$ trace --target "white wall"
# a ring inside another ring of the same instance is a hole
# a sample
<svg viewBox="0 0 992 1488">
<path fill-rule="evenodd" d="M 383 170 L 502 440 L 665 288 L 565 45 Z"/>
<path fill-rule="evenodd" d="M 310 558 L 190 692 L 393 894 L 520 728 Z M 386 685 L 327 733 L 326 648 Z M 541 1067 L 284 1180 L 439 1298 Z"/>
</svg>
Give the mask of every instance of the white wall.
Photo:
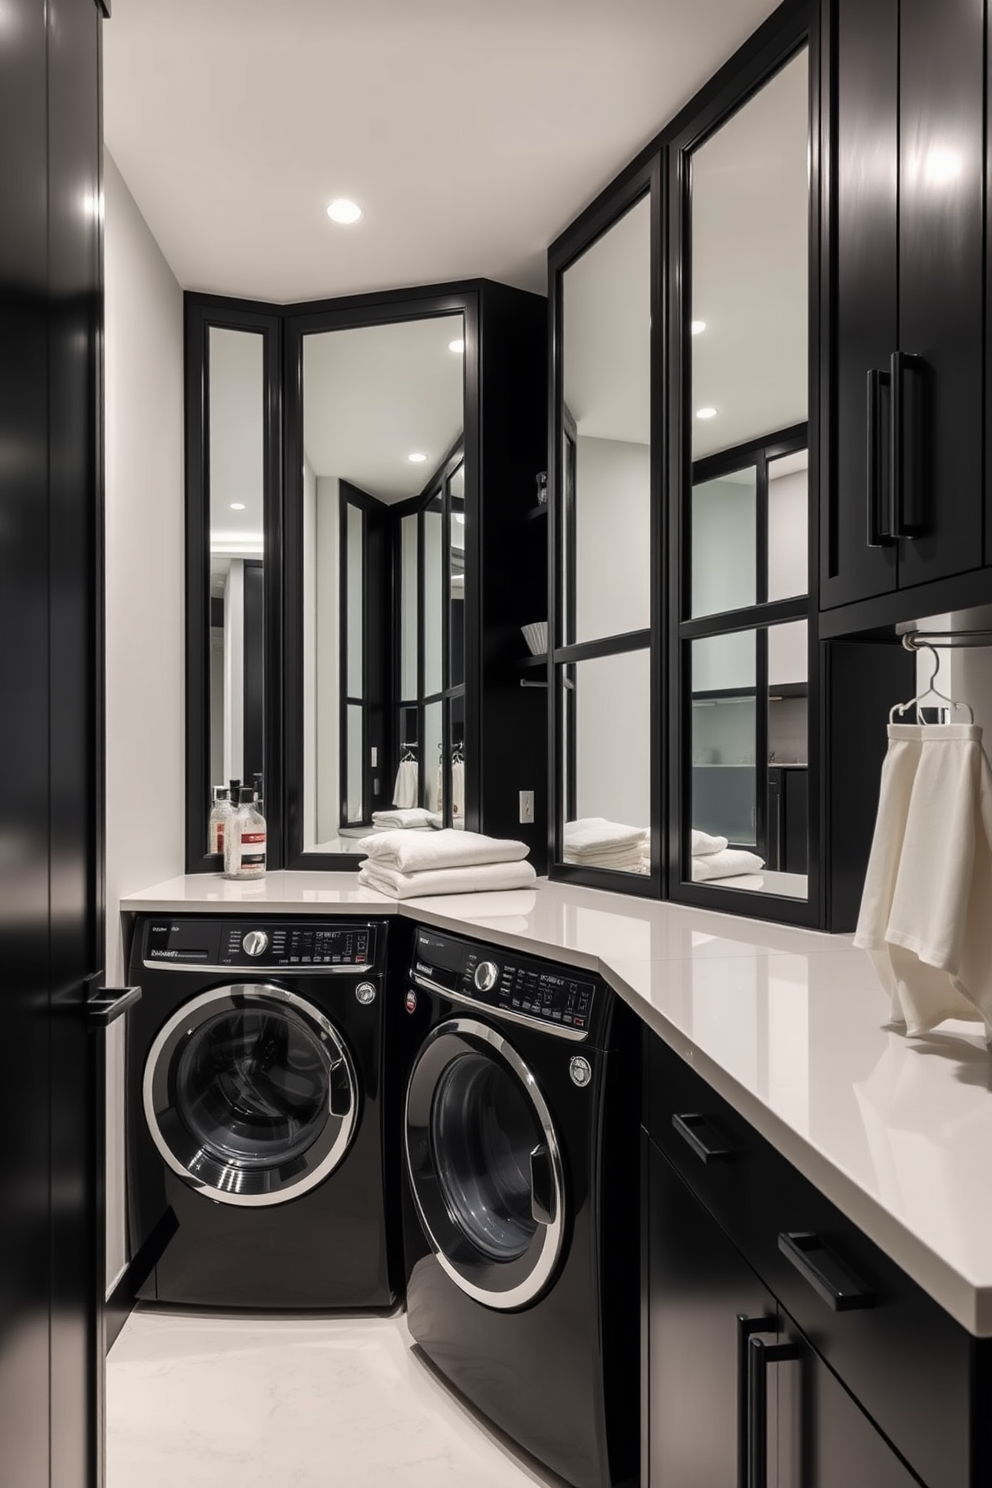
<svg viewBox="0 0 992 1488">
<path fill-rule="evenodd" d="M 808 588 L 808 469 L 799 470 L 774 478 L 775 465 L 786 462 L 772 462 L 768 491 L 768 600 L 776 600 L 806 593 Z"/>
<path fill-rule="evenodd" d="M 650 450 L 648 445 L 588 437 L 578 434 L 576 457 L 576 640 L 583 641 L 645 628 L 650 625 Z"/>
<path fill-rule="evenodd" d="M 184 789 L 183 352 L 182 293 L 110 155 L 105 160 L 106 714 L 106 972 L 109 985 L 122 985 L 124 977 L 117 906 L 121 896 L 184 871 Z M 125 1264 L 122 1025 L 117 1024 L 108 1051 L 108 1289 Z"/>
<path fill-rule="evenodd" d="M 756 595 L 756 493 L 754 468 L 741 473 L 750 479 L 716 479 L 694 486 L 692 494 L 692 529 L 691 612 L 693 616 L 703 616 L 755 604 Z"/>
</svg>

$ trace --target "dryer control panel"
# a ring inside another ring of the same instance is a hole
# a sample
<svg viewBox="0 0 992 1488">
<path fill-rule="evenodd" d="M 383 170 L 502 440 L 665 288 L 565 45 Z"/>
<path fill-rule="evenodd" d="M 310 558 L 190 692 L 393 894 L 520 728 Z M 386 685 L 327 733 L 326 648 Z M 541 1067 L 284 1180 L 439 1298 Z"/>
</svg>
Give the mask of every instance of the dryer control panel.
<svg viewBox="0 0 992 1488">
<path fill-rule="evenodd" d="M 535 1022 L 548 1026 L 550 1031 L 567 1032 L 573 1036 L 586 1036 L 591 1030 L 598 1005 L 605 1000 L 603 984 L 580 970 L 555 965 L 499 948 L 481 946 L 423 928 L 417 930 L 411 972 L 414 980 L 453 994 L 460 1001 L 469 1001 L 496 1009 L 527 1022 Z"/>
<path fill-rule="evenodd" d="M 144 928 L 143 965 L 156 968 L 194 968 L 217 971 L 283 969 L 294 972 L 351 973 L 375 970 L 378 946 L 385 939 L 384 927 L 363 922 L 277 919 L 256 921 L 248 917 L 236 920 L 194 916 L 149 916 Z"/>
</svg>

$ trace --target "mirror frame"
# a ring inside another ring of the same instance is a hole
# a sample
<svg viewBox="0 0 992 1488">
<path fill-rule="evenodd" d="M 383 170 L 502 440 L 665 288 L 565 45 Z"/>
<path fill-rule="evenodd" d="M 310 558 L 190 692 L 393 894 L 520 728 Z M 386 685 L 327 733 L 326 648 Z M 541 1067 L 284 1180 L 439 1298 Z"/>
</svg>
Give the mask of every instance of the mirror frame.
<svg viewBox="0 0 992 1488">
<path fill-rule="evenodd" d="M 670 682 L 669 795 L 673 807 L 668 840 L 668 897 L 674 902 L 810 927 L 824 923 L 821 872 L 823 785 L 821 770 L 821 679 L 818 634 L 818 493 L 821 476 L 821 406 L 825 392 L 819 375 L 821 330 L 828 307 L 820 298 L 820 86 L 821 60 L 817 5 L 808 0 L 775 13 L 757 34 L 729 78 L 719 74 L 680 120 L 669 142 L 668 215 L 670 230 L 667 293 L 668 364 L 673 371 L 668 388 L 669 590 L 667 658 Z M 808 618 L 808 886 L 805 900 L 684 879 L 691 820 L 684 820 L 680 804 L 691 799 L 691 704 L 689 656 L 692 641 L 715 630 L 709 616 L 691 620 L 691 505 L 693 484 L 691 367 L 691 222 L 690 189 L 692 152 L 729 121 L 776 73 L 806 47 L 809 59 L 808 338 L 808 590 L 800 608 L 790 599 L 736 611 L 734 625 L 721 624 L 720 632 L 749 630 L 768 621 Z"/>
<path fill-rule="evenodd" d="M 552 879 L 642 897 L 661 898 L 664 880 L 662 830 L 666 815 L 662 717 L 663 681 L 662 582 L 667 570 L 662 500 L 664 383 L 662 323 L 664 160 L 656 149 L 647 161 L 640 157 L 549 249 L 549 313 L 551 336 L 548 427 L 551 432 L 548 459 L 549 639 L 547 673 L 549 696 L 549 739 L 548 772 L 552 808 L 549 837 L 549 872 Z M 574 544 L 574 530 L 565 528 L 565 439 L 575 435 L 564 401 L 564 272 L 643 199 L 649 201 L 651 301 L 650 590 L 651 594 L 649 626 L 641 631 L 566 645 L 565 597 L 574 596 L 574 557 L 569 582 L 565 581 L 564 535 Z M 564 755 L 570 710 L 564 698 L 566 665 L 643 649 L 649 651 L 650 811 L 651 870 L 644 875 L 566 863 L 563 858 L 564 792 L 568 775 Z"/>
<path fill-rule="evenodd" d="M 463 371 L 463 425 L 466 517 L 465 532 L 466 585 L 469 593 L 478 593 L 480 562 L 478 506 L 480 445 L 479 432 L 479 291 L 455 285 L 386 292 L 290 307 L 285 313 L 284 394 L 285 418 L 283 568 L 285 576 L 282 618 L 282 696 L 280 714 L 284 720 L 282 766 L 283 800 L 285 804 L 283 865 L 293 870 L 350 872 L 358 868 L 365 854 L 330 854 L 304 850 L 304 616 L 302 586 L 294 578 L 302 571 L 303 551 L 302 497 L 303 429 L 303 339 L 306 335 L 460 314 L 463 318 L 465 345 Z M 478 750 L 481 703 L 477 681 L 467 674 L 465 684 L 465 747 L 468 764 L 466 790 L 466 827 L 478 831 L 479 813 Z M 479 605 L 466 606 L 466 656 L 479 655 Z M 395 741 L 395 708 L 385 708 L 384 748 L 389 754 Z M 410 502 L 397 502 L 394 509 L 405 512 Z M 445 703 L 443 718 L 446 727 L 449 706 Z"/>
<path fill-rule="evenodd" d="M 282 542 L 282 424 L 281 409 L 282 317 L 272 305 L 189 292 L 184 297 L 185 445 L 185 649 L 186 873 L 222 872 L 222 855 L 205 852 L 212 781 L 210 777 L 210 650 L 209 340 L 211 328 L 256 333 L 263 337 L 264 683 L 265 709 L 264 732 L 265 813 L 267 826 L 267 868 L 281 868 L 279 792 L 269 793 L 269 784 L 281 778 L 279 713 L 272 700 L 279 695 L 280 659 L 277 628 L 272 623 L 281 606 Z"/>
</svg>

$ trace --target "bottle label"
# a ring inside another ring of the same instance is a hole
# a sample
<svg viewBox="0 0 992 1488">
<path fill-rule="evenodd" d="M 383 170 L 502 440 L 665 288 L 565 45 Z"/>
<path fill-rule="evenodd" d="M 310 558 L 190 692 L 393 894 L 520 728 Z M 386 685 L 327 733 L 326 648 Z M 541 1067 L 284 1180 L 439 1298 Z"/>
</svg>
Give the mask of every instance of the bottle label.
<svg viewBox="0 0 992 1488">
<path fill-rule="evenodd" d="M 218 821 L 210 824 L 210 836 L 207 850 L 211 853 L 223 853 L 224 849 L 224 821 Z"/>
<path fill-rule="evenodd" d="M 240 861 L 242 867 L 253 867 L 264 866 L 266 855 L 266 831 L 243 831 L 240 838 L 241 846 Z"/>
</svg>

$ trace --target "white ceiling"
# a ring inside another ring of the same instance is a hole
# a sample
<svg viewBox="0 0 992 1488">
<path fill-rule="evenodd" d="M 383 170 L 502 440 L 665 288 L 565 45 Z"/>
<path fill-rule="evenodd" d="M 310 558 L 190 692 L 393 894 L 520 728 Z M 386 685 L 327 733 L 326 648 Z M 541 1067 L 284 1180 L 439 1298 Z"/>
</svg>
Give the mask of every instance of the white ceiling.
<svg viewBox="0 0 992 1488">
<path fill-rule="evenodd" d="M 461 314 L 307 335 L 304 340 L 304 449 L 316 475 L 344 478 L 382 501 L 395 502 L 418 494 L 462 431 L 464 357 L 449 350 L 449 342 L 465 335 Z M 426 462 L 410 463 L 410 453 L 427 454 Z"/>
<path fill-rule="evenodd" d="M 547 246 L 775 7 L 774 0 L 373 0 L 117 0 L 105 30 L 104 115 L 107 144 L 182 287 L 285 302 L 480 275 L 543 291 Z M 366 216 L 352 228 L 335 227 L 324 214 L 327 201 L 340 195 L 358 200 Z"/>
</svg>

